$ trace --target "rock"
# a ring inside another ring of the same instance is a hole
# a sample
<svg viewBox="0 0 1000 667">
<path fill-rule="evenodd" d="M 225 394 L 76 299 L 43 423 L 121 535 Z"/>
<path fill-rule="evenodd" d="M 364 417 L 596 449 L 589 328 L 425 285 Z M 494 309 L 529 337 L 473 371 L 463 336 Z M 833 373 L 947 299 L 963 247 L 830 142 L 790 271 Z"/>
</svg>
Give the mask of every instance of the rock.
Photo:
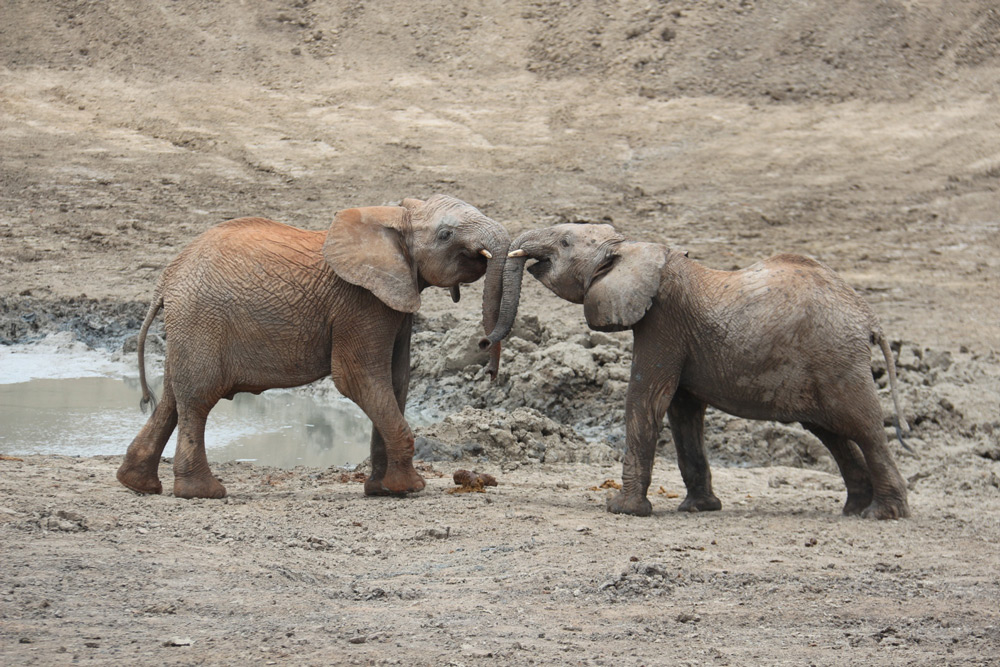
<svg viewBox="0 0 1000 667">
<path fill-rule="evenodd" d="M 1000 443 L 994 442 L 992 443 L 985 443 L 978 445 L 973 449 L 977 456 L 995 461 L 1000 461 Z"/>
<path fill-rule="evenodd" d="M 463 448 L 461 445 L 449 444 L 437 439 L 424 436 L 416 436 L 414 443 L 414 458 L 426 461 L 453 461 L 459 459 Z"/>
<path fill-rule="evenodd" d="M 194 643 L 193 640 L 187 637 L 174 637 L 167 640 L 163 643 L 163 646 L 170 647 L 177 647 L 190 646 Z"/>
<path fill-rule="evenodd" d="M 931 369 L 940 369 L 944 371 L 948 370 L 952 364 L 952 357 L 950 351 L 931 350 L 927 350 L 924 355 L 924 361 L 927 367 Z"/>
<path fill-rule="evenodd" d="M 926 366 L 923 361 L 922 356 L 922 350 L 918 347 L 911 345 L 905 345 L 899 352 L 896 362 L 897 368 L 907 370 L 916 371 L 920 372 L 926 370 Z"/>
<path fill-rule="evenodd" d="M 75 512 L 61 510 L 52 515 L 46 515 L 40 518 L 40 526 L 45 529 L 50 531 L 73 532 L 82 532 L 88 530 L 86 518 L 80 514 Z"/>
<path fill-rule="evenodd" d="M 443 528 L 429 528 L 418 532 L 413 539 L 418 540 L 439 540 L 448 539 L 450 536 L 450 527 L 447 526 Z"/>
</svg>

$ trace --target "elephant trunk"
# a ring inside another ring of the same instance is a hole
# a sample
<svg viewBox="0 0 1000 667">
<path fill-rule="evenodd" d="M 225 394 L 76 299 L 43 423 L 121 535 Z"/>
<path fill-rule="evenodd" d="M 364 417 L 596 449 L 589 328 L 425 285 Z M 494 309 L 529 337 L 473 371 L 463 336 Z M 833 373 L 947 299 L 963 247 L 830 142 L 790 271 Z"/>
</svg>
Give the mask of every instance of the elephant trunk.
<svg viewBox="0 0 1000 667">
<path fill-rule="evenodd" d="M 486 240 L 486 249 L 492 256 L 487 262 L 487 268 L 484 278 L 483 303 L 483 324 L 485 333 L 493 330 L 497 323 L 500 313 L 503 290 L 503 284 L 509 244 L 509 238 L 502 227 L 500 231 L 492 235 Z M 495 380 L 498 374 L 501 349 L 497 344 L 490 352 L 490 357 L 487 367 L 487 372 L 490 376 L 491 380 Z"/>
<path fill-rule="evenodd" d="M 502 292 L 497 317 L 492 328 L 488 328 L 489 334 L 480 339 L 478 347 L 482 350 L 491 349 L 491 354 L 500 349 L 500 342 L 509 335 L 517 314 L 522 283 L 524 266 L 529 256 L 521 247 L 526 234 L 522 234 L 510 246 L 510 256 L 507 260 L 503 270 Z"/>
</svg>

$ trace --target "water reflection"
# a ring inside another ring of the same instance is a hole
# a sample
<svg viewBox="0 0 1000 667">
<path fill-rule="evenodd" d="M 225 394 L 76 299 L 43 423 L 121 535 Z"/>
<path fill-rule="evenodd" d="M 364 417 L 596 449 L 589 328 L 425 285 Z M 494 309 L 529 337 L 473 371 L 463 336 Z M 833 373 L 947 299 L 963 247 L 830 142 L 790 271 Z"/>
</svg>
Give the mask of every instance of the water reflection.
<svg viewBox="0 0 1000 667">
<path fill-rule="evenodd" d="M 221 401 L 210 414 L 206 432 L 207 453 L 210 461 L 252 460 L 262 464 L 288 468 L 300 465 L 321 467 L 360 463 L 368 454 L 370 423 L 357 406 L 343 398 L 317 398 L 302 390 L 271 390 L 259 396 L 240 394 L 232 401 Z M 140 390 L 136 378 L 80 377 L 65 379 L 40 379 L 0 385 L 0 454 L 55 454 L 78 455 L 122 454 L 147 419 L 138 409 Z M 173 456 L 176 435 L 171 438 L 163 455 Z"/>
</svg>

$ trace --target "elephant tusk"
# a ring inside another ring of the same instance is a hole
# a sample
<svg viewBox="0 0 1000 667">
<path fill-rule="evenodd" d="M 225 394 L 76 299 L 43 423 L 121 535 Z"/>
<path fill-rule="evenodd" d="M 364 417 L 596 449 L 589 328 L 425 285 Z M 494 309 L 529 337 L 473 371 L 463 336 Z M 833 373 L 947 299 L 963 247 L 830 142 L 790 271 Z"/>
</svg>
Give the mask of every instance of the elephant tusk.
<svg viewBox="0 0 1000 667">
<path fill-rule="evenodd" d="M 527 255 L 526 251 L 522 249 L 517 249 L 508 253 L 508 258 L 522 257 Z"/>
<path fill-rule="evenodd" d="M 488 250 L 484 248 L 479 251 L 479 253 L 488 259 L 492 259 L 492 255 Z"/>
</svg>

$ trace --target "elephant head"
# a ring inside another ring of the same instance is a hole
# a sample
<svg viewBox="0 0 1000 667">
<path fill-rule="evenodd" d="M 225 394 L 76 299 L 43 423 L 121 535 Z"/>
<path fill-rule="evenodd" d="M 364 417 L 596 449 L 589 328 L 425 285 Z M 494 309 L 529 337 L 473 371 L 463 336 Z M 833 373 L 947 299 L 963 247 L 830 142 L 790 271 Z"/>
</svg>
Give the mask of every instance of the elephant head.
<svg viewBox="0 0 1000 667">
<path fill-rule="evenodd" d="M 527 259 L 538 260 L 527 269 L 537 279 L 558 296 L 571 302 L 583 304 L 586 318 L 591 328 L 602 331 L 615 331 L 630 328 L 645 315 L 660 287 L 661 270 L 666 260 L 666 249 L 661 245 L 627 241 L 608 224 L 568 223 L 543 229 L 524 232 L 510 245 L 509 258 L 505 268 L 500 312 L 496 326 L 490 334 L 479 341 L 480 348 L 485 349 L 497 343 L 509 334 L 517 311 L 524 265 Z"/>
<path fill-rule="evenodd" d="M 322 254 L 338 276 L 348 282 L 365 288 L 393 310 L 410 313 L 420 308 L 420 290 L 429 285 L 450 288 L 453 300 L 458 301 L 460 284 L 474 282 L 485 275 L 483 303 L 483 326 L 487 333 L 496 326 L 501 299 L 501 285 L 510 239 L 505 228 L 469 204 L 445 195 L 434 195 L 426 200 L 404 199 L 401 206 L 384 206 L 348 209 L 338 212 L 328 232 Z M 499 348 L 492 351 L 488 371 L 494 379 L 498 371 Z"/>
</svg>

